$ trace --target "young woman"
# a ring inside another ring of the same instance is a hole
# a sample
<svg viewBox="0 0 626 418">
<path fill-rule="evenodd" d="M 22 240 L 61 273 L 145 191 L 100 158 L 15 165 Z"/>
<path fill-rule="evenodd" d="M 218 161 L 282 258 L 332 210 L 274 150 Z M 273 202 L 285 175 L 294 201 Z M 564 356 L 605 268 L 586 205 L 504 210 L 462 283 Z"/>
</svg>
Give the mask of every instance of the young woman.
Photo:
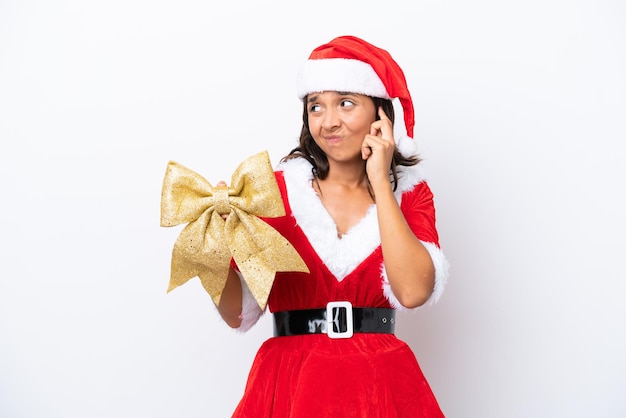
<svg viewBox="0 0 626 418">
<path fill-rule="evenodd" d="M 313 51 L 299 75 L 298 93 L 303 102 L 303 125 L 299 145 L 277 166 L 276 175 L 287 216 L 265 220 L 292 243 L 307 265 L 309 273 L 278 272 L 268 300 L 268 308 L 274 315 L 275 335 L 262 345 L 253 364 L 244 394 L 233 416 L 250 418 L 275 417 L 443 417 L 442 413 L 411 349 L 394 335 L 395 310 L 410 309 L 436 301 L 443 289 L 447 276 L 447 261 L 439 247 L 432 193 L 418 169 L 413 136 L 413 107 L 402 70 L 386 51 L 355 37 L 338 37 Z M 235 269 L 231 269 L 219 306 L 222 317 L 231 326 L 245 331 L 255 323 L 262 313 Z M 394 110 L 391 99 L 400 99 L 405 131 L 394 135 Z"/>
</svg>

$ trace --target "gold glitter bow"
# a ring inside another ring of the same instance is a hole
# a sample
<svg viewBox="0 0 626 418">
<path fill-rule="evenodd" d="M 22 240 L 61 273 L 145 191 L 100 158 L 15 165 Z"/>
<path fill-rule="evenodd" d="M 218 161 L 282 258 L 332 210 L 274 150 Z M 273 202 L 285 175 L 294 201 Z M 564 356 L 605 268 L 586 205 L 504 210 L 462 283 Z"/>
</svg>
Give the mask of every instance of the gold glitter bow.
<svg viewBox="0 0 626 418">
<path fill-rule="evenodd" d="M 219 303 L 227 279 L 231 256 L 235 261 L 243 277 L 260 307 L 264 309 L 277 271 L 291 271 L 308 272 L 306 265 L 294 248 L 282 235 L 258 217 L 274 218 L 285 215 L 284 207 L 268 154 L 264 151 L 249 158 L 240 164 L 232 176 L 231 185 L 214 187 L 199 174 L 173 161 L 169 161 L 163 183 L 161 203 L 161 226 L 167 227 L 188 223 L 175 242 L 172 254 L 170 282 L 168 292 L 197 276 L 215 304 Z M 225 221 L 222 214 L 229 214 Z"/>
</svg>

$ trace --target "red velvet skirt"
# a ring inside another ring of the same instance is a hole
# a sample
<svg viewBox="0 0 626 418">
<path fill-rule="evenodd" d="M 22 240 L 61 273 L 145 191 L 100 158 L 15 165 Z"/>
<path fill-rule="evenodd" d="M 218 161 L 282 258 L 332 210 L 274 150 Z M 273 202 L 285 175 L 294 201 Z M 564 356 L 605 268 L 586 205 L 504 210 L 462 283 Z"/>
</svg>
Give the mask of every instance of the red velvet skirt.
<svg viewBox="0 0 626 418">
<path fill-rule="evenodd" d="M 356 334 L 350 339 L 329 339 L 325 334 L 307 335 L 269 338 L 260 348 L 253 363 L 243 397 L 232 417 L 247 418 L 365 418 L 431 418 L 444 416 L 423 374 L 413 353 L 408 345 L 391 334 Z"/>
</svg>

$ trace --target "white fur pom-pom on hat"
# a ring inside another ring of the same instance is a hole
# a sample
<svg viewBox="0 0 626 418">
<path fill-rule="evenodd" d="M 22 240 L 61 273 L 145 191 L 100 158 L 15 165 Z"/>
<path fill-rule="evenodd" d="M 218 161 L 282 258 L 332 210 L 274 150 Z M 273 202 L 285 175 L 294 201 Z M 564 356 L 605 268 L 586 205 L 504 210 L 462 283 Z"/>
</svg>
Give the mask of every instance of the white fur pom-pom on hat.
<svg viewBox="0 0 626 418">
<path fill-rule="evenodd" d="M 414 117 L 414 108 L 403 71 L 387 51 L 354 36 L 340 36 L 327 43 L 314 49 L 299 71 L 297 79 L 297 94 L 300 99 L 311 93 L 326 91 L 333 91 L 357 93 L 385 99 L 398 99 L 402 107 L 406 136 L 413 139 Z"/>
</svg>

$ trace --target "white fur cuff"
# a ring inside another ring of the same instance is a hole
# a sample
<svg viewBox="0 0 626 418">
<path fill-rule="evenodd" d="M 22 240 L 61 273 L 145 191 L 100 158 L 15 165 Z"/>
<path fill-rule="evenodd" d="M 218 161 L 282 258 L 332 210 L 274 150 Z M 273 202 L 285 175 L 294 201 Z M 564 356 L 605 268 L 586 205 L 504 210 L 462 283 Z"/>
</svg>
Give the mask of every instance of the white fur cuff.
<svg viewBox="0 0 626 418">
<path fill-rule="evenodd" d="M 435 269 L 435 282 L 433 291 L 425 305 L 430 306 L 436 303 L 440 298 L 447 283 L 449 272 L 449 263 L 443 252 L 438 246 L 433 243 L 421 241 L 429 253 L 433 262 Z M 381 272 L 383 277 L 383 291 L 385 296 L 393 308 L 403 311 L 404 310 L 409 310 L 401 304 L 393 293 L 383 264 L 381 268 Z"/>
</svg>

